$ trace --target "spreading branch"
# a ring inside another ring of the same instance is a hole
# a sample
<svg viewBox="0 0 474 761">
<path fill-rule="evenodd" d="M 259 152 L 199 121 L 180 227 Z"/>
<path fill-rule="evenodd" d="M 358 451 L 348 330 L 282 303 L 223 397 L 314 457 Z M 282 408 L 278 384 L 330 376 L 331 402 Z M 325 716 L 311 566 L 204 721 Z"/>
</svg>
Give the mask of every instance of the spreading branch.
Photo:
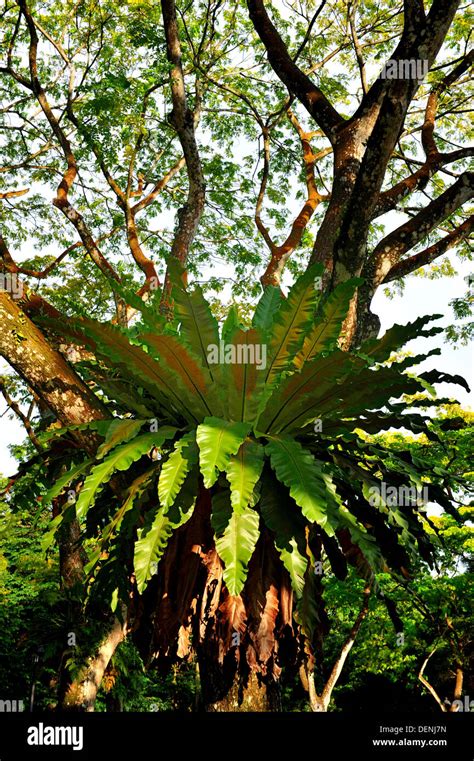
<svg viewBox="0 0 474 761">
<path fill-rule="evenodd" d="M 23 425 L 29 438 L 36 449 L 39 453 L 44 450 L 36 435 L 31 424 L 31 422 L 28 416 L 24 414 L 18 402 L 11 397 L 7 389 L 5 382 L 0 377 L 0 392 L 3 396 L 7 405 L 19 419 Z"/>
<path fill-rule="evenodd" d="M 263 173 L 256 205 L 255 220 L 258 229 L 270 250 L 271 255 L 270 260 L 261 278 L 261 282 L 264 287 L 268 285 L 278 286 L 285 266 L 290 256 L 300 243 L 304 232 L 317 207 L 322 200 L 326 200 L 327 196 L 320 194 L 316 186 L 314 166 L 317 161 L 332 152 L 332 148 L 328 147 L 314 154 L 310 142 L 313 133 L 304 131 L 293 111 L 288 107 L 287 112 L 290 121 L 297 132 L 300 140 L 305 171 L 306 197 L 304 204 L 292 225 L 290 232 L 283 243 L 278 245 L 274 242 L 267 228 L 261 218 L 261 213 L 270 170 L 270 133 L 268 127 L 263 128 L 264 158 Z"/>
<path fill-rule="evenodd" d="M 343 645 L 335 663 L 320 695 L 317 694 L 314 679 L 314 671 L 312 670 L 306 674 L 307 686 L 309 693 L 310 704 L 313 711 L 317 712 L 326 711 L 330 702 L 333 690 L 339 678 L 348 656 L 354 644 L 356 638 L 361 626 L 369 611 L 369 604 L 371 592 L 371 587 L 369 583 L 364 589 L 362 605 L 355 621 Z"/>
<path fill-rule="evenodd" d="M 425 659 L 419 672 L 418 677 L 421 682 L 431 694 L 437 703 L 440 708 L 442 712 L 447 712 L 447 709 L 436 691 L 424 676 L 424 672 L 429 661 L 436 651 L 437 647 L 435 647 L 429 654 L 426 659 Z"/>
<path fill-rule="evenodd" d="M 372 282 L 373 286 L 377 286 L 389 276 L 391 270 L 399 263 L 402 256 L 415 246 L 443 221 L 474 196 L 474 172 L 466 172 L 444 192 L 418 213 L 383 239 L 376 247 L 373 253 L 370 266 L 373 272 Z"/>
<path fill-rule="evenodd" d="M 121 281 L 118 275 L 99 249 L 83 217 L 70 203 L 68 196 L 78 172 L 76 159 L 69 140 L 53 111 L 38 76 L 37 60 L 38 38 L 35 24 L 25 0 L 19 0 L 20 9 L 25 19 L 30 38 L 29 49 L 29 66 L 32 90 L 60 146 L 67 164 L 67 168 L 57 189 L 57 193 L 53 203 L 75 227 L 89 255 L 96 265 L 106 276 Z M 119 311 L 119 304 L 116 305 Z"/>
<path fill-rule="evenodd" d="M 28 189 L 16 190 L 8 191 L 4 192 L 0 192 L 0 200 L 3 200 L 22 196 L 28 193 L 30 189 L 26 188 Z"/>
<path fill-rule="evenodd" d="M 296 64 L 292 59 L 284 42 L 269 17 L 262 0 L 247 0 L 249 14 L 255 29 L 266 49 L 269 62 L 275 72 L 291 93 L 295 94 L 328 138 L 333 145 L 335 143 L 338 131 L 344 123 L 344 119 L 330 102 L 326 96 Z"/>
<path fill-rule="evenodd" d="M 172 246 L 171 253 L 181 264 L 185 263 L 201 217 L 204 209 L 205 195 L 205 184 L 195 132 L 195 121 L 196 115 L 188 106 L 181 56 L 181 51 L 174 0 L 161 0 L 168 59 L 171 65 L 170 70 L 170 82 L 173 108 L 169 118 L 170 122 L 175 129 L 181 143 L 188 176 L 188 196 L 185 204 L 178 212 L 178 224 Z M 197 86 L 196 91 L 197 109 L 200 104 L 200 94 Z"/>
<path fill-rule="evenodd" d="M 471 215 L 460 225 L 448 234 L 432 245 L 420 252 L 406 259 L 402 260 L 391 268 L 388 275 L 384 278 L 383 283 L 387 283 L 405 276 L 417 270 L 421 267 L 426 266 L 455 246 L 462 240 L 467 238 L 474 231 L 474 215 Z"/>
</svg>

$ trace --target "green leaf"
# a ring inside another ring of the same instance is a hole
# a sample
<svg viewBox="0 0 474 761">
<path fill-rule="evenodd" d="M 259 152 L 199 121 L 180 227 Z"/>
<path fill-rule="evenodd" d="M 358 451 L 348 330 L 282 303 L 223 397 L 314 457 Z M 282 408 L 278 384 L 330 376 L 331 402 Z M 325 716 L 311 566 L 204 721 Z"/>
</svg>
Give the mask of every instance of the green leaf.
<svg viewBox="0 0 474 761">
<path fill-rule="evenodd" d="M 52 487 L 47 491 L 42 500 L 42 505 L 47 505 L 62 492 L 63 489 L 72 482 L 80 475 L 87 470 L 93 461 L 92 459 L 86 459 L 73 467 L 56 480 Z"/>
<path fill-rule="evenodd" d="M 255 329 L 246 330 L 238 329 L 233 334 L 227 345 L 235 348 L 236 360 L 244 359 L 252 361 L 233 362 L 225 364 L 223 373 L 225 401 L 229 419 L 240 421 L 254 422 L 257 414 L 261 395 L 265 385 L 265 368 L 263 364 L 265 357 L 263 353 L 266 347 L 262 342 L 261 334 Z M 257 356 L 261 364 L 260 368 L 256 363 Z"/>
<path fill-rule="evenodd" d="M 248 564 L 254 551 L 259 535 L 259 516 L 253 509 L 246 507 L 238 513 L 234 511 L 222 536 L 216 538 L 216 549 L 225 566 L 223 574 L 224 580 L 230 595 L 237 595 L 241 593 L 247 576 Z"/>
<path fill-rule="evenodd" d="M 165 317 L 151 307 L 139 296 L 133 291 L 125 287 L 112 277 L 105 275 L 112 290 L 116 293 L 130 306 L 141 314 L 143 323 L 153 330 L 160 333 L 166 328 L 167 324 Z"/>
<path fill-rule="evenodd" d="M 41 548 L 42 552 L 46 552 L 55 540 L 57 530 L 64 519 L 64 511 L 54 517 L 48 524 L 48 530 L 43 536 L 41 540 Z"/>
<path fill-rule="evenodd" d="M 337 345 L 343 324 L 345 320 L 350 302 L 357 288 L 364 281 L 359 278 L 352 278 L 337 286 L 327 299 L 321 309 L 321 313 L 317 318 L 314 325 L 305 338 L 302 348 L 295 358 L 296 367 L 302 367 L 304 363 L 310 360 L 323 351 L 333 350 Z"/>
<path fill-rule="evenodd" d="M 261 445 L 251 440 L 246 440 L 240 447 L 239 451 L 235 456 L 231 456 L 226 471 L 227 478 L 230 484 L 231 490 L 231 501 L 234 511 L 241 511 L 249 505 L 251 501 L 255 487 L 262 471 L 264 459 L 264 450 Z"/>
<path fill-rule="evenodd" d="M 130 343 L 129 337 L 118 328 L 109 324 L 101 324 L 92 320 L 82 318 L 78 320 L 69 319 L 67 326 L 57 320 L 41 320 L 61 331 L 61 335 L 67 334 L 77 339 L 78 343 L 84 343 L 92 348 L 96 355 L 106 361 L 109 366 L 111 361 L 114 367 L 119 367 L 123 368 L 125 376 L 132 379 L 139 385 L 143 385 L 151 396 L 158 401 L 161 406 L 166 402 L 171 402 L 189 422 L 197 422 L 199 418 L 199 412 L 192 409 L 195 407 L 194 400 L 182 383 L 180 377 L 163 363 L 159 363 L 154 360 L 140 347 Z"/>
<path fill-rule="evenodd" d="M 339 528 L 348 530 L 351 536 L 352 541 L 361 551 L 370 567 L 374 571 L 381 571 L 384 565 L 384 559 L 376 540 L 358 520 L 351 514 L 347 508 L 341 505 L 337 511 L 331 512 L 331 517 L 335 524 Z"/>
<path fill-rule="evenodd" d="M 118 532 L 125 516 L 134 506 L 136 502 L 149 487 L 155 478 L 158 468 L 156 463 L 137 477 L 128 488 L 126 493 L 126 497 L 123 503 L 107 526 L 103 529 L 101 539 L 101 548 L 103 549 L 114 533 Z M 92 570 L 92 564 L 88 571 Z"/>
<path fill-rule="evenodd" d="M 437 383 L 448 383 L 460 385 L 469 393 L 470 392 L 470 388 L 466 380 L 461 376 L 438 371 L 435 369 L 421 373 L 418 378 L 430 384 Z"/>
<path fill-rule="evenodd" d="M 230 340 L 235 331 L 243 327 L 240 322 L 239 312 L 237 308 L 233 303 L 229 310 L 225 320 L 222 327 L 222 340 L 226 342 Z"/>
<path fill-rule="evenodd" d="M 423 316 L 410 323 L 403 325 L 395 324 L 380 338 L 374 339 L 370 339 L 362 343 L 357 352 L 371 357 L 375 361 L 380 363 L 386 361 L 392 353 L 401 347 L 409 340 L 422 336 L 429 336 L 434 335 L 443 331 L 443 327 L 432 327 L 427 330 L 423 329 L 426 324 L 436 319 L 440 319 L 443 315 L 434 314 L 433 315 Z"/>
<path fill-rule="evenodd" d="M 321 465 L 309 451 L 305 449 L 293 438 L 280 436 L 271 438 L 265 449 L 270 458 L 272 467 L 278 479 L 287 486 L 293 499 L 301 508 L 304 516 L 312 523 L 316 523 L 325 529 L 329 536 L 334 533 L 332 527 L 328 522 L 328 503 L 334 503 L 334 498 L 328 490 Z"/>
<path fill-rule="evenodd" d="M 157 431 L 141 435 L 114 450 L 105 460 L 94 467 L 82 486 L 77 502 L 76 509 L 77 519 L 81 520 L 94 502 L 97 492 L 107 483 L 114 472 L 127 470 L 133 463 L 149 452 L 151 448 L 161 446 L 165 440 L 173 437 L 177 429 L 169 426 L 164 426 Z"/>
<path fill-rule="evenodd" d="M 155 514 L 151 523 L 146 525 L 138 531 L 138 539 L 135 544 L 134 553 L 134 569 L 139 593 L 143 592 L 149 580 L 156 571 L 156 565 L 163 554 L 173 531 L 173 527 L 164 509 L 160 507 Z"/>
<path fill-rule="evenodd" d="M 86 423 L 69 425 L 59 428 L 55 428 L 41 432 L 38 437 L 40 441 L 45 443 L 68 434 L 72 431 L 82 431 L 84 430 L 97 431 L 100 436 L 106 437 L 109 428 L 116 420 L 116 418 L 95 420 Z"/>
<path fill-rule="evenodd" d="M 266 286 L 255 310 L 252 322 L 252 326 L 260 330 L 264 334 L 268 334 L 273 324 L 274 318 L 276 313 L 284 301 L 284 298 L 280 288 L 273 286 Z"/>
<path fill-rule="evenodd" d="M 289 543 L 289 548 L 277 548 L 279 552 L 282 562 L 289 574 L 292 587 L 298 600 L 302 597 L 304 588 L 304 578 L 308 565 L 308 558 L 301 554 L 296 539 L 291 539 Z"/>
<path fill-rule="evenodd" d="M 175 301 L 175 313 L 181 324 L 180 335 L 187 346 L 195 353 L 209 373 L 212 380 L 220 375 L 215 365 L 210 365 L 208 358 L 209 346 L 219 346 L 219 332 L 217 320 L 213 316 L 208 303 L 204 297 L 200 286 L 195 286 L 193 290 L 189 291 L 180 284 L 173 291 L 173 297 Z"/>
<path fill-rule="evenodd" d="M 204 479 L 205 488 L 210 488 L 216 481 L 220 472 L 224 472 L 227 468 L 231 455 L 235 454 L 246 437 L 250 429 L 249 423 L 232 422 L 209 416 L 197 429 L 196 438 L 200 452 L 200 469 Z"/>
<path fill-rule="evenodd" d="M 268 400 L 257 422 L 258 430 L 279 432 L 285 427 L 289 430 L 294 430 L 302 427 L 315 418 L 321 416 L 318 412 L 318 406 L 321 411 L 331 398 L 341 399 L 340 384 L 343 379 L 360 371 L 365 365 L 365 361 L 337 349 L 327 356 L 318 356 L 306 363 L 301 370 L 286 378 L 277 386 Z"/>
<path fill-rule="evenodd" d="M 220 411 L 221 406 L 213 392 L 211 377 L 192 353 L 188 347 L 183 345 L 176 336 L 166 335 L 143 334 L 138 337 L 149 347 L 151 355 L 172 370 L 180 379 L 182 384 L 193 397 L 193 407 L 199 410 L 199 418 Z"/>
<path fill-rule="evenodd" d="M 177 528 L 181 526 L 191 518 L 196 502 L 199 490 L 200 478 L 198 466 L 194 464 L 186 477 L 174 501 L 168 508 L 168 516 L 173 528 Z"/>
<path fill-rule="evenodd" d="M 196 435 L 194 430 L 184 436 L 178 441 L 175 444 L 174 450 L 163 464 L 161 470 L 158 487 L 158 492 L 160 504 L 163 508 L 169 508 L 174 502 L 179 492 L 189 470 L 192 465 L 197 462 L 198 455 L 196 443 Z"/>
<path fill-rule="evenodd" d="M 320 292 L 315 286 L 315 278 L 322 276 L 324 270 L 323 266 L 318 264 L 311 267 L 297 280 L 291 289 L 286 300 L 282 302 L 275 316 L 272 327 L 272 336 L 268 345 L 267 369 L 265 374 L 266 382 L 272 383 L 281 372 L 291 367 L 294 362 L 295 355 L 299 350 L 314 319 L 316 306 L 320 297 Z"/>
<path fill-rule="evenodd" d="M 282 561 L 290 576 L 292 586 L 298 599 L 302 596 L 304 584 L 304 576 L 308 561 L 306 554 L 305 523 L 298 506 L 290 497 L 288 491 L 274 479 L 264 478 L 261 499 L 259 505 L 261 515 L 267 527 L 274 533 L 275 545 Z"/>
<path fill-rule="evenodd" d="M 97 451 L 96 459 L 101 459 L 112 449 L 119 444 L 127 442 L 136 435 L 147 421 L 145 420 L 137 420 L 125 418 L 125 419 L 115 419 L 108 428 L 105 441 L 101 444 Z"/>
</svg>

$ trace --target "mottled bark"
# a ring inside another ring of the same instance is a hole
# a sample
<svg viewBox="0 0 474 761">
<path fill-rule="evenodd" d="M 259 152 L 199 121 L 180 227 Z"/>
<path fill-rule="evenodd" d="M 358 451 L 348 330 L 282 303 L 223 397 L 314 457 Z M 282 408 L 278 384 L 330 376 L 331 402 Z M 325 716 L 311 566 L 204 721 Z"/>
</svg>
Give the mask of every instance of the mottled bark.
<svg viewBox="0 0 474 761">
<path fill-rule="evenodd" d="M 200 108 L 200 94 L 197 82 L 195 95 L 196 103 L 194 111 L 189 108 L 182 63 L 181 47 L 178 30 L 175 4 L 174 0 L 161 0 L 168 61 L 170 65 L 170 83 L 173 107 L 169 119 L 179 138 L 184 156 L 188 178 L 188 194 L 185 204 L 178 211 L 178 221 L 171 248 L 171 254 L 184 266 L 204 209 L 205 197 L 205 183 L 195 130 Z M 170 309 L 170 281 L 167 275 L 162 298 L 161 308 L 164 313 L 168 313 Z"/>
<path fill-rule="evenodd" d="M 0 291 L 0 353 L 6 360 L 27 383 L 64 425 L 81 423 L 105 417 L 105 410 L 95 396 L 58 351 L 53 349 L 37 326 L 26 315 L 12 298 L 5 292 Z M 90 440 L 84 439 L 85 444 L 90 448 Z"/>
</svg>

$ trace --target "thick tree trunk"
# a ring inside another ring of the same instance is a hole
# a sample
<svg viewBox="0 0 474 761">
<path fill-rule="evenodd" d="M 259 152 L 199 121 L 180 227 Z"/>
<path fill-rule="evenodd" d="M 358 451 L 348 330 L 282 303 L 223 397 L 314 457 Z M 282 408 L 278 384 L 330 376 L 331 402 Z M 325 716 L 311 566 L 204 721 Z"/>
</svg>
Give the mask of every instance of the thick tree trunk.
<svg viewBox="0 0 474 761">
<path fill-rule="evenodd" d="M 201 693 L 200 708 L 206 711 L 273 711 L 280 709 L 279 678 L 282 663 L 294 661 L 297 645 L 292 623 L 292 595 L 290 579 L 267 535 L 263 531 L 249 566 L 247 581 L 240 595 L 230 596 L 223 581 L 223 565 L 216 551 L 210 520 L 211 506 L 210 493 L 202 484 L 193 514 L 189 521 L 173 535 L 161 560 L 156 577 L 145 592 L 141 616 L 134 638 L 146 663 L 154 661 L 166 668 L 175 654 L 184 657 L 190 652 L 191 640 L 198 659 Z M 153 631 L 148 625 L 153 620 Z"/>
</svg>

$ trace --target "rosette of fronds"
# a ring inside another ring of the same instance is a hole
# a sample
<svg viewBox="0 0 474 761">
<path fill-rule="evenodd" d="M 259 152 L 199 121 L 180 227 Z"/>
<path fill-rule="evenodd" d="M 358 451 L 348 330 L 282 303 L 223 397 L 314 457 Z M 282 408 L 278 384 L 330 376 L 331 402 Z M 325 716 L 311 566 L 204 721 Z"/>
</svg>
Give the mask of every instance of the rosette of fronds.
<svg viewBox="0 0 474 761">
<path fill-rule="evenodd" d="M 439 403 L 432 385 L 438 382 L 467 383 L 461 378 L 433 370 L 419 375 L 409 371 L 428 355 L 405 356 L 401 361 L 388 361 L 411 338 L 432 335 L 442 330 L 430 324 L 437 316 L 423 317 L 408 325 L 395 325 L 380 339 L 365 341 L 356 352 L 340 351 L 338 344 L 349 304 L 360 280 L 349 280 L 324 297 L 317 288 L 322 272 L 316 265 L 297 280 L 285 299 L 279 288 L 267 287 L 257 305 L 250 325 L 242 325 L 233 307 L 220 329 L 199 286 L 187 287 L 177 272 L 173 284 L 174 318 L 170 323 L 138 299 L 131 302 L 140 313 L 140 320 L 129 330 L 80 317 L 60 326 L 48 319 L 47 324 L 88 349 L 93 359 L 83 363 L 82 372 L 111 412 L 111 418 L 87 426 L 100 442 L 94 457 L 85 457 L 72 442 L 71 429 L 49 432 L 56 443 L 61 436 L 64 460 L 55 459 L 55 467 L 63 469 L 45 499 L 70 494 L 60 514 L 53 520 L 47 543 L 63 521 L 76 516 L 83 526 L 87 542 L 91 588 L 100 589 L 113 602 L 128 598 L 132 587 L 142 593 L 154 575 L 159 579 L 168 548 L 185 527 L 209 519 L 212 542 L 223 567 L 224 590 L 231 600 L 244 593 L 249 566 L 260 538 L 268 544 L 288 574 L 302 624 L 310 631 L 314 620 L 314 561 L 321 546 L 335 574 L 343 577 L 349 559 L 367 576 L 383 568 L 405 573 L 412 554 L 431 559 L 424 506 L 417 497 L 421 490 L 433 502 L 453 511 L 446 486 L 450 486 L 447 472 L 406 452 L 389 452 L 371 435 L 395 427 L 434 438 L 426 408 Z M 183 602 L 175 601 L 183 625 L 193 593 L 183 592 Z M 411 496 L 400 504 L 385 496 L 404 487 Z M 188 541 L 205 556 L 204 538 Z M 211 513 L 197 520 L 196 510 Z"/>
</svg>

